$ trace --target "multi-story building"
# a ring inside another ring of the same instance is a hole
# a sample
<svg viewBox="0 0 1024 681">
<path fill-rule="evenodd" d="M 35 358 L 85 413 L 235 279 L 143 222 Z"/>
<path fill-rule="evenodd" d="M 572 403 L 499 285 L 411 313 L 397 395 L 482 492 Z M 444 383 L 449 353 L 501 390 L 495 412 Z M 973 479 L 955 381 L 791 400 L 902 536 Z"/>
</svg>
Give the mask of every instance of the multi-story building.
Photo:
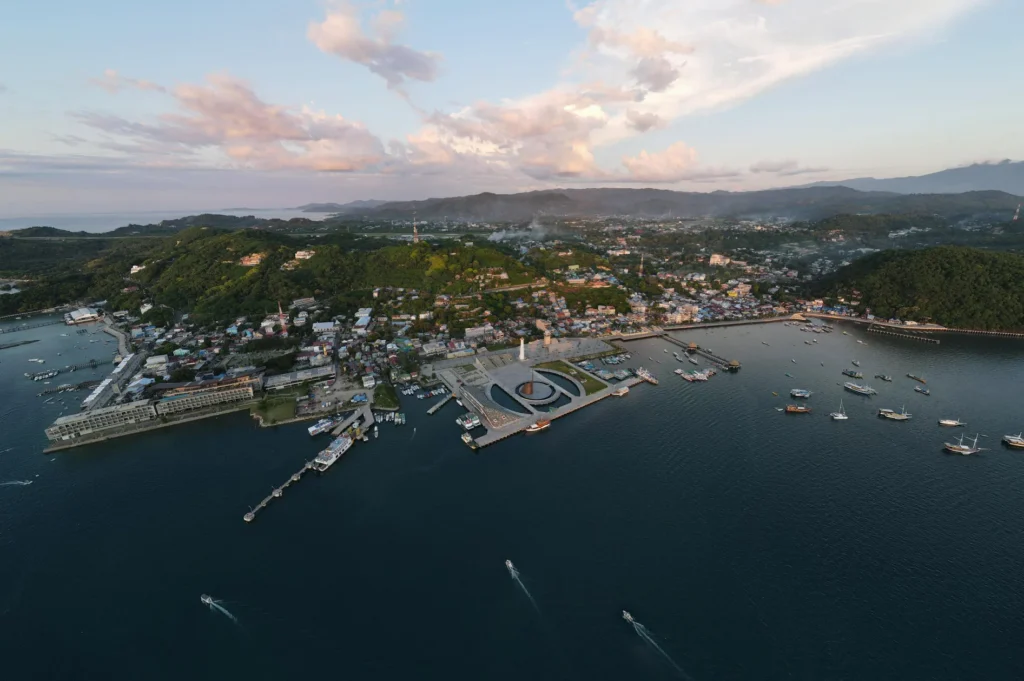
<svg viewBox="0 0 1024 681">
<path fill-rule="evenodd" d="M 257 374 L 246 374 L 239 376 L 210 381 L 200 381 L 170 386 L 162 391 L 162 395 L 155 405 L 157 413 L 162 416 L 189 411 L 215 405 L 252 399 L 255 391 L 262 387 L 262 377 Z"/>
<path fill-rule="evenodd" d="M 141 401 L 60 417 L 45 431 L 49 440 L 53 442 L 67 441 L 87 435 L 100 434 L 104 431 L 151 420 L 157 417 L 156 408 L 148 401 Z"/>
</svg>

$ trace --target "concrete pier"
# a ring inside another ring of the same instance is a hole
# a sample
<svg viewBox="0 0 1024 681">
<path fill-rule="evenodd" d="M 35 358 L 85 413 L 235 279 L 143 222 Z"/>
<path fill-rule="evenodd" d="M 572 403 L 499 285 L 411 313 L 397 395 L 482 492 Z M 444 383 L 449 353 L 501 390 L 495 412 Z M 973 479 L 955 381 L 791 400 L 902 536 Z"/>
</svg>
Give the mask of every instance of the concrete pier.
<svg viewBox="0 0 1024 681">
<path fill-rule="evenodd" d="M 290 476 L 288 480 L 279 487 L 274 489 L 271 493 L 264 498 L 250 511 L 245 514 L 243 518 L 247 523 L 255 520 L 257 513 L 266 508 L 274 499 L 283 497 L 284 490 L 293 484 L 299 482 L 304 474 L 313 469 L 313 464 L 311 461 L 305 463 L 303 467 L 297 472 Z"/>
<path fill-rule="evenodd" d="M 357 422 L 360 417 L 364 418 L 363 426 L 368 427 L 374 424 L 375 420 L 370 406 L 366 405 L 361 407 L 353 414 L 346 419 L 332 430 L 332 435 L 336 437 L 342 434 L 348 428 Z"/>
<path fill-rule="evenodd" d="M 428 415 L 433 415 L 443 407 L 451 400 L 454 398 L 454 394 L 449 393 L 442 399 L 427 410 Z"/>
</svg>

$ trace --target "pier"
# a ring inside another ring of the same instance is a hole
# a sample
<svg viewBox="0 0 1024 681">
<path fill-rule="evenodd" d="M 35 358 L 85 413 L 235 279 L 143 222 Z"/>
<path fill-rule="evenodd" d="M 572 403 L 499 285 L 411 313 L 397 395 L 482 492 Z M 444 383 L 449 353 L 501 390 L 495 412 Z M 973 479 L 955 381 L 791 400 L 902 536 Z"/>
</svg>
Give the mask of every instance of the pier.
<svg viewBox="0 0 1024 681">
<path fill-rule="evenodd" d="M 884 329 L 876 325 L 872 325 L 867 329 L 869 332 L 921 341 L 937 344 L 940 344 L 940 340 L 933 338 L 917 334 L 903 333 Z"/>
<path fill-rule="evenodd" d="M 12 342 L 10 343 L 0 344 L 0 350 L 12 348 L 34 343 L 39 342 L 37 338 L 32 340 L 27 340 Z"/>
<path fill-rule="evenodd" d="M 102 364 L 92 359 L 91 361 L 83 364 L 69 365 L 62 368 L 49 369 L 29 375 L 28 378 L 35 380 L 35 376 L 46 374 L 52 371 L 56 371 L 57 374 L 68 373 L 81 369 L 90 368 L 98 368 Z"/>
<path fill-rule="evenodd" d="M 451 400 L 455 397 L 453 393 L 449 393 L 438 402 L 429 408 L 427 412 L 428 415 L 433 415 L 443 407 Z"/>
<path fill-rule="evenodd" d="M 61 387 L 46 389 L 37 394 L 39 396 L 50 395 L 64 392 L 68 392 L 82 390 L 90 390 L 99 385 L 100 381 L 92 380 L 72 385 L 71 387 L 59 388 Z"/>
<path fill-rule="evenodd" d="M 368 427 L 376 423 L 370 405 L 366 405 L 361 407 L 354 413 L 347 418 L 340 424 L 332 430 L 332 436 L 336 437 L 340 435 L 347 429 L 356 423 L 360 417 L 364 418 L 363 426 Z"/>
<path fill-rule="evenodd" d="M 15 332 L 54 325 L 60 324 L 64 324 L 64 320 L 51 320 L 47 321 L 19 325 L 0 330 L 0 334 L 14 333 Z"/>
<path fill-rule="evenodd" d="M 282 498 L 284 490 L 293 484 L 299 482 L 304 474 L 313 469 L 313 462 L 310 461 L 305 463 L 301 469 L 295 473 L 283 484 L 276 488 L 253 508 L 242 517 L 248 523 L 254 520 L 258 512 L 266 508 L 276 498 Z"/>
<path fill-rule="evenodd" d="M 659 335 L 659 337 L 692 353 L 700 356 L 719 365 L 722 369 L 729 369 L 734 366 L 738 367 L 738 362 L 735 366 L 728 360 L 716 355 L 709 351 L 698 346 L 694 343 L 686 343 L 666 334 Z"/>
</svg>

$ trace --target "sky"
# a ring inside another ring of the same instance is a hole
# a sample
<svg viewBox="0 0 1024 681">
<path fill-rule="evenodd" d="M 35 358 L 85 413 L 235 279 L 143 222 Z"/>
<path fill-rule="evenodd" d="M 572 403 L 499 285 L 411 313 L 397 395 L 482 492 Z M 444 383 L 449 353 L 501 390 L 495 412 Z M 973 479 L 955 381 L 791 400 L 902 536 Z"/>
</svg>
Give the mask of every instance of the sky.
<svg viewBox="0 0 1024 681">
<path fill-rule="evenodd" d="M 395 200 L 583 186 L 653 187 L 693 191 L 741 191 L 855 177 L 915 175 L 973 163 L 1024 158 L 1019 118 L 1024 105 L 1022 82 L 1024 3 L 1016 0 L 522 0 L 512 3 L 475 0 L 180 0 L 170 4 L 130 0 L 12 2 L 0 24 L 0 217 L 41 214 L 248 207 L 273 208 L 361 199 Z"/>
</svg>

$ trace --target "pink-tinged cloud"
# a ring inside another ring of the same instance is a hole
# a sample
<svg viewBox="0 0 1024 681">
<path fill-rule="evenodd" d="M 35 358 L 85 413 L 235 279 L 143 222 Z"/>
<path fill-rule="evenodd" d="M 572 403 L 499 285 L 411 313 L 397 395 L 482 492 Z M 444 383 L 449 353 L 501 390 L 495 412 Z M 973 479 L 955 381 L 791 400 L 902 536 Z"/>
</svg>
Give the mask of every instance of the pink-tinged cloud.
<svg viewBox="0 0 1024 681">
<path fill-rule="evenodd" d="M 641 151 L 637 156 L 623 158 L 622 163 L 626 169 L 629 181 L 651 183 L 672 183 L 690 179 L 699 174 L 698 169 L 698 157 L 696 151 L 681 142 L 676 142 L 661 152 L 650 153 L 645 150 Z"/>
<path fill-rule="evenodd" d="M 357 9 L 350 3 L 344 2 L 331 10 L 322 22 L 309 24 L 307 37 L 322 51 L 363 66 L 383 78 L 391 88 L 400 88 L 407 79 L 429 82 L 436 78 L 440 56 L 429 52 L 422 52 L 394 42 L 394 38 L 403 21 L 403 16 L 400 12 L 388 10 L 378 13 L 372 22 L 372 30 L 368 33 L 361 24 Z"/>
<path fill-rule="evenodd" d="M 93 113 L 80 113 L 75 116 L 85 124 L 110 136 L 106 148 L 126 152 L 147 153 L 153 156 L 174 156 L 187 163 L 210 151 L 222 153 L 221 159 L 230 165 L 270 170 L 301 169 L 320 171 L 349 171 L 367 169 L 384 160 L 384 151 L 382 143 L 360 123 L 305 109 L 298 111 L 262 101 L 245 82 L 226 75 L 211 75 L 203 85 L 187 84 L 178 86 L 171 93 L 182 112 L 163 114 L 153 123 L 130 121 L 120 117 Z"/>
<path fill-rule="evenodd" d="M 626 112 L 626 118 L 630 127 L 638 132 L 646 132 L 653 129 L 664 127 L 665 121 L 655 113 L 647 112 L 640 112 L 629 108 Z"/>
<path fill-rule="evenodd" d="M 165 92 L 165 88 L 153 82 L 146 80 L 127 77 L 120 75 L 115 69 L 106 69 L 100 78 L 91 78 L 90 83 L 99 87 L 112 94 L 116 94 L 122 90 L 130 89 L 134 89 L 146 91 Z"/>
</svg>

